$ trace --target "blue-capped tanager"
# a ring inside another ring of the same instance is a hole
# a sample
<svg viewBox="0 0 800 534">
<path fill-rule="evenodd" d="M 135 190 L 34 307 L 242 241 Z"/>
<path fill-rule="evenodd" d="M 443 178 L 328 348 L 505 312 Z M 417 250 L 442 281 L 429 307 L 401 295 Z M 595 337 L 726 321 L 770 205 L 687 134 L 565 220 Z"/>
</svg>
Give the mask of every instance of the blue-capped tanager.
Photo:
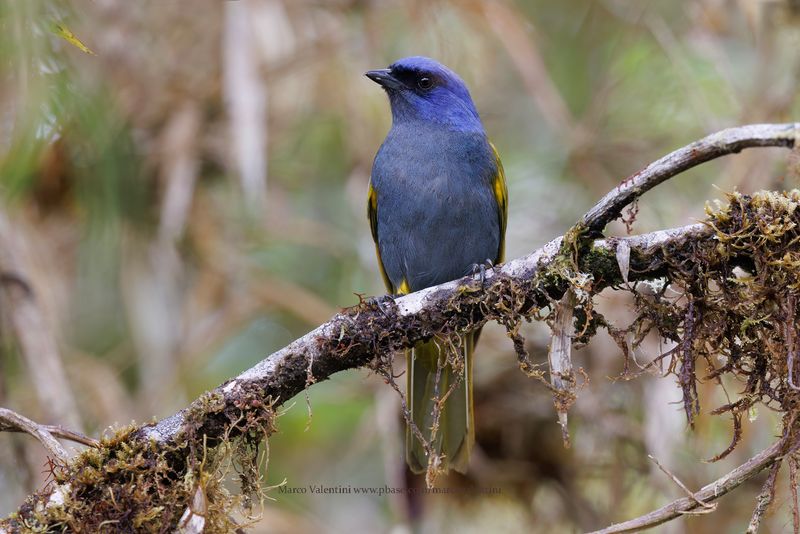
<svg viewBox="0 0 800 534">
<path fill-rule="evenodd" d="M 368 71 L 365 75 L 383 87 L 388 95 L 392 114 L 392 126 L 374 160 L 368 195 L 368 217 L 384 282 L 390 294 L 405 294 L 462 277 L 488 261 L 498 263 L 503 260 L 507 210 L 507 190 L 502 166 L 496 150 L 489 141 L 465 83 L 455 72 L 430 58 L 417 56 L 402 59 L 383 69 Z M 463 378 L 444 403 L 432 449 L 442 460 L 437 469 L 466 471 L 475 436 L 472 387 L 472 360 L 477 331 L 462 337 L 459 349 L 464 352 Z M 443 398 L 457 380 L 455 368 L 444 364 L 447 356 L 441 343 L 432 340 L 417 345 L 407 355 L 407 396 L 411 418 L 426 439 L 431 439 L 435 397 Z M 424 447 L 411 430 L 407 429 L 406 457 L 411 470 L 417 473 L 426 471 L 430 463 Z M 440 358 L 443 366 L 437 389 L 436 376 Z"/>
</svg>

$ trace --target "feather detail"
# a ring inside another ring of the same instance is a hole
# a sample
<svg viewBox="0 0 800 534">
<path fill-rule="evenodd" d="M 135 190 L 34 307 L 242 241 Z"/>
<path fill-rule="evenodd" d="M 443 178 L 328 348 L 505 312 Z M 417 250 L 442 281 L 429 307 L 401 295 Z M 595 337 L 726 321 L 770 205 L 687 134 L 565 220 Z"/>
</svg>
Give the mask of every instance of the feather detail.
<svg viewBox="0 0 800 534">
<path fill-rule="evenodd" d="M 389 293 L 393 294 L 395 291 L 390 279 L 387 274 L 382 260 L 379 246 L 378 233 L 377 198 L 377 193 L 370 183 L 368 191 L 367 212 L 372 235 L 375 245 L 376 254 L 378 262 L 378 266 L 385 285 Z"/>
<path fill-rule="evenodd" d="M 500 232 L 499 249 L 494 263 L 503 263 L 505 254 L 505 237 L 508 214 L 508 194 L 505 176 L 503 166 L 497 150 L 494 144 L 490 142 L 490 145 L 494 154 L 497 167 L 497 173 L 492 182 L 493 192 L 497 201 L 498 209 L 498 215 L 500 223 Z"/>
</svg>

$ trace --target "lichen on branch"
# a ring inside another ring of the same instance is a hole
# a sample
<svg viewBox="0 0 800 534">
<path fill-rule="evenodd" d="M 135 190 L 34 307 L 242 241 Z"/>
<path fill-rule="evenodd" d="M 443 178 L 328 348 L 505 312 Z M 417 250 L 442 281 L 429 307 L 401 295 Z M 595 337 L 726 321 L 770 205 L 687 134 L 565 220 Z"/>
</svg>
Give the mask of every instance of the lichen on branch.
<svg viewBox="0 0 800 534">
<path fill-rule="evenodd" d="M 488 271 L 484 283 L 472 276 L 400 297 L 364 301 L 344 311 L 316 329 L 195 401 L 191 406 L 157 423 L 120 430 L 70 461 L 53 463 L 51 483 L 0 524 L 0 532 L 74 525 L 113 525 L 121 529 L 147 531 L 172 530 L 187 512 L 202 514 L 208 532 L 236 528 L 229 515 L 248 500 L 228 494 L 221 483 L 227 470 L 237 469 L 244 495 L 259 494 L 258 448 L 274 429 L 275 409 L 313 384 L 343 370 L 369 366 L 379 371 L 389 355 L 435 336 L 444 340 L 494 320 L 507 328 L 523 370 L 553 388 L 541 374 L 531 368 L 519 330 L 521 321 L 549 319 L 555 304 L 569 289 L 576 293 L 574 340 L 586 344 L 599 328 L 607 328 L 620 345 L 626 377 L 633 376 L 627 355 L 653 330 L 676 346 L 653 361 L 679 377 L 689 422 L 701 408 L 695 382 L 730 375 L 745 384 L 741 396 L 713 412 L 733 416 L 733 438 L 730 447 L 714 457 L 719 459 L 734 449 L 741 433 L 742 414 L 759 401 L 783 412 L 785 449 L 795 448 L 799 380 L 797 376 L 797 293 L 800 289 L 800 192 L 785 193 L 763 192 L 751 196 L 731 194 L 728 203 L 710 210 L 704 223 L 632 237 L 594 239 L 599 224 L 618 213 L 623 203 L 607 196 L 592 213 L 597 224 L 581 225 L 531 254 Z M 798 125 L 757 125 L 753 143 L 745 141 L 749 126 L 727 131 L 734 139 L 727 152 L 709 148 L 696 163 L 749 146 L 794 146 Z M 637 318 L 627 327 L 612 326 L 592 307 L 593 297 L 608 286 L 633 292 Z M 628 203 L 669 173 L 670 158 L 665 158 L 651 182 L 619 188 Z M 675 164 L 682 170 L 691 167 L 691 152 L 682 151 Z M 755 462 L 753 470 L 770 464 Z M 198 502 L 204 510 L 191 509 Z"/>
</svg>

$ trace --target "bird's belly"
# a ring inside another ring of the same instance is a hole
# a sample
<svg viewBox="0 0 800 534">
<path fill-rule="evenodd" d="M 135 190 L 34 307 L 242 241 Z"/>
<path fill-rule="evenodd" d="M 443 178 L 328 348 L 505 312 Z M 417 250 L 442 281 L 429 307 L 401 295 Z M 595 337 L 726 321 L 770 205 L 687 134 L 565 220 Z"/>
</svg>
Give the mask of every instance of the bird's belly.
<svg viewBox="0 0 800 534">
<path fill-rule="evenodd" d="M 496 202 L 490 190 L 467 190 L 449 189 L 441 190 L 434 187 L 426 191 L 408 191 L 380 221 L 380 249 L 385 269 L 395 287 L 400 287 L 404 280 L 413 291 L 461 277 L 470 272 L 474 264 L 482 264 L 488 260 L 496 262 L 499 247 L 500 231 Z"/>
</svg>

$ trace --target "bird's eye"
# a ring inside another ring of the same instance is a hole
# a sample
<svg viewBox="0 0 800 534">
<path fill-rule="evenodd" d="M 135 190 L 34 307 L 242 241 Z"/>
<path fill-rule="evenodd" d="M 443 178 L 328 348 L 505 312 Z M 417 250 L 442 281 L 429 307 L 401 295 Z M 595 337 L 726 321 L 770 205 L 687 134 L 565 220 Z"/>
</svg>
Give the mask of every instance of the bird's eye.
<svg viewBox="0 0 800 534">
<path fill-rule="evenodd" d="M 422 77 L 418 79 L 417 84 L 420 89 L 424 90 L 428 90 L 433 87 L 433 81 L 431 78 L 427 77 Z"/>
</svg>

